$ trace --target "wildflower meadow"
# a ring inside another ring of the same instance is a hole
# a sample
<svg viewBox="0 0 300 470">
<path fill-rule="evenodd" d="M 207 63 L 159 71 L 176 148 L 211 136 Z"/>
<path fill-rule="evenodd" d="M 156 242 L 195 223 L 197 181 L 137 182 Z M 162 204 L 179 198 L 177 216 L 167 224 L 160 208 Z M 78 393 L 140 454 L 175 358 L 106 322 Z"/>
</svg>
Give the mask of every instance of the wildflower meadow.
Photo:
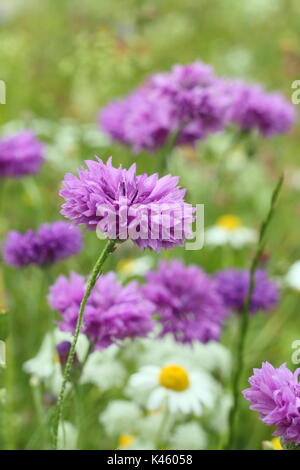
<svg viewBox="0 0 300 470">
<path fill-rule="evenodd" d="M 0 450 L 79 450 L 116 451 L 118 456 L 145 450 L 158 451 L 176 457 L 176 451 L 219 450 L 300 450 L 300 202 L 300 167 L 298 163 L 300 83 L 300 4 L 295 0 L 185 0 L 117 0 L 113 2 L 92 0 L 1 0 L 0 13 Z M 183 463 L 192 463 L 190 454 Z"/>
</svg>

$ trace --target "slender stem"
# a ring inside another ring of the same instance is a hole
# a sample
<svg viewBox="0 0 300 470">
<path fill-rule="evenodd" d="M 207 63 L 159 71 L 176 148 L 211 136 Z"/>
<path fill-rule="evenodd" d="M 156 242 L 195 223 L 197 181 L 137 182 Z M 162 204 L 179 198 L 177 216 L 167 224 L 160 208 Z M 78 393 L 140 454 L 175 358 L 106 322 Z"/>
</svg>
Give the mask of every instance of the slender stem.
<svg viewBox="0 0 300 470">
<path fill-rule="evenodd" d="M 261 226 L 257 248 L 250 267 L 250 281 L 247 295 L 241 314 L 241 320 L 240 331 L 236 355 L 237 359 L 232 381 L 233 397 L 233 405 L 230 411 L 229 418 L 229 434 L 225 449 L 231 449 L 234 443 L 235 437 L 235 423 L 239 407 L 240 393 L 240 383 L 243 372 L 245 357 L 245 348 L 247 333 L 249 325 L 249 312 L 251 304 L 252 295 L 255 287 L 255 274 L 256 268 L 265 246 L 266 240 L 265 238 L 267 230 L 273 216 L 278 198 L 283 182 L 283 176 L 281 176 L 273 192 L 269 211 L 265 220 Z"/>
<path fill-rule="evenodd" d="M 63 375 L 63 380 L 56 407 L 54 412 L 53 423 L 52 448 L 56 450 L 58 442 L 58 432 L 59 424 L 62 418 L 63 412 L 65 389 L 70 377 L 73 362 L 75 354 L 75 350 L 79 334 L 82 326 L 85 307 L 91 292 L 102 270 L 103 265 L 109 255 L 113 252 L 116 242 L 115 240 L 108 240 L 93 269 L 87 285 L 85 293 L 81 303 L 78 317 L 75 331 L 70 350 Z"/>
</svg>

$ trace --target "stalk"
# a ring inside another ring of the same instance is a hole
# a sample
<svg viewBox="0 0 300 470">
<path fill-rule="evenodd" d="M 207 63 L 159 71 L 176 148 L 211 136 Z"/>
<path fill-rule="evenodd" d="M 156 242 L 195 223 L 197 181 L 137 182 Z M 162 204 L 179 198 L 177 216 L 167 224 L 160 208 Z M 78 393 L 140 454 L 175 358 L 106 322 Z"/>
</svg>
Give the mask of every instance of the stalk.
<svg viewBox="0 0 300 470">
<path fill-rule="evenodd" d="M 232 381 L 233 399 L 233 405 L 230 411 L 229 418 L 229 434 L 225 449 L 228 450 L 232 448 L 235 440 L 235 423 L 239 408 L 240 394 L 240 383 L 243 372 L 245 359 L 245 347 L 247 334 L 249 326 L 249 314 L 252 296 L 255 286 L 255 272 L 260 258 L 264 250 L 266 242 L 266 233 L 275 211 L 276 205 L 283 182 L 283 174 L 279 179 L 279 180 L 273 192 L 270 205 L 269 211 L 265 220 L 261 226 L 258 243 L 250 268 L 250 282 L 247 295 L 241 314 L 241 321 L 239 338 L 236 355 L 237 359 Z"/>
<path fill-rule="evenodd" d="M 84 296 L 81 303 L 78 317 L 75 331 L 68 357 L 64 370 L 63 376 L 63 380 L 56 407 L 54 413 L 53 419 L 52 442 L 52 448 L 57 451 L 58 441 L 58 428 L 63 415 L 63 411 L 65 391 L 68 380 L 69 382 L 73 362 L 75 354 L 75 350 L 78 338 L 82 325 L 84 316 L 84 312 L 87 301 L 94 286 L 102 271 L 103 265 L 108 257 L 114 250 L 116 240 L 108 240 L 93 269 L 88 282 Z"/>
</svg>

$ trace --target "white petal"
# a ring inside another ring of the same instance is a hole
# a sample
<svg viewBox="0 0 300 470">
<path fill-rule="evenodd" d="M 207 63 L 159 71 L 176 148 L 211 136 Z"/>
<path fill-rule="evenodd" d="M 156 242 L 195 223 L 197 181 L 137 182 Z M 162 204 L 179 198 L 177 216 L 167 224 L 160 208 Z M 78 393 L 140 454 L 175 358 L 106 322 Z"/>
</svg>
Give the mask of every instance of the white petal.
<svg viewBox="0 0 300 470">
<path fill-rule="evenodd" d="M 148 409 L 153 410 L 159 409 L 163 404 L 165 400 L 166 396 L 166 392 L 165 391 L 162 387 L 158 387 L 152 392 L 148 400 L 147 407 Z"/>
</svg>

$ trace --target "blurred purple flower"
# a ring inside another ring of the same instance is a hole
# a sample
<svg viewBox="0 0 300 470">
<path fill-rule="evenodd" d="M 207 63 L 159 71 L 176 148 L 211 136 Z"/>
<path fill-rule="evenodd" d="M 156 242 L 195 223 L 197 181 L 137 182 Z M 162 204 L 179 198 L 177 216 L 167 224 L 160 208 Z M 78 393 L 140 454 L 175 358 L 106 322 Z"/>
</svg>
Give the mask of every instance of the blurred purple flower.
<svg viewBox="0 0 300 470">
<path fill-rule="evenodd" d="M 230 85 L 233 98 L 232 111 L 232 121 L 245 130 L 257 129 L 264 137 L 271 137 L 278 134 L 287 132 L 291 127 L 295 121 L 296 117 L 296 112 L 294 106 L 290 103 L 279 93 L 267 93 L 261 86 L 239 82 L 234 82 Z"/>
<path fill-rule="evenodd" d="M 257 129 L 265 136 L 269 137 L 279 133 L 287 132 L 294 122 L 296 117 L 295 109 L 280 93 L 268 93 L 258 85 L 252 85 L 241 82 L 226 80 L 215 76 L 211 67 L 201 62 L 197 62 L 187 65 L 175 65 L 169 73 L 158 73 L 151 76 L 139 87 L 122 99 L 110 103 L 101 110 L 99 117 L 99 123 L 102 128 L 112 139 L 129 146 L 136 152 L 143 150 L 153 151 L 163 146 L 171 135 L 177 135 L 176 144 L 181 144 L 185 143 L 194 145 L 197 140 L 202 140 L 210 134 L 224 129 L 232 123 L 236 124 L 244 130 Z"/>
<path fill-rule="evenodd" d="M 244 396 L 251 404 L 250 409 L 260 413 L 259 417 L 261 421 L 270 426 L 276 426 L 277 428 L 273 435 L 283 438 L 285 442 L 290 442 L 300 444 L 300 385 L 298 379 L 300 372 L 299 368 L 293 373 L 283 364 L 278 368 L 274 368 L 269 362 L 264 362 L 261 369 L 254 369 L 254 375 L 249 378 L 250 388 L 246 389 L 242 392 Z"/>
<path fill-rule="evenodd" d="M 81 168 L 78 172 L 78 177 L 70 173 L 65 176 L 60 194 L 65 200 L 61 212 L 64 216 L 72 220 L 77 224 L 83 224 L 89 230 L 101 230 L 109 239 L 124 240 L 130 238 L 141 248 L 149 248 L 156 251 L 172 248 L 176 245 L 182 246 L 185 238 L 192 238 L 191 228 L 194 217 L 193 213 L 194 209 L 184 201 L 185 190 L 178 187 L 178 178 L 167 175 L 160 179 L 157 174 L 149 176 L 145 173 L 137 176 L 135 164 L 128 169 L 113 168 L 111 157 L 105 165 L 99 157 L 96 161 L 86 160 L 87 169 Z"/>
<path fill-rule="evenodd" d="M 80 306 L 81 301 L 84 295 L 85 283 L 84 277 L 77 274 L 72 271 L 69 279 L 62 275 L 58 277 L 54 285 L 50 289 L 48 301 L 52 308 L 60 312 L 64 312 L 73 306 Z"/>
<path fill-rule="evenodd" d="M 99 278 L 88 300 L 84 316 L 84 324 L 83 331 L 94 345 L 96 349 L 102 349 L 114 343 L 128 338 L 145 337 L 153 328 L 152 315 L 156 309 L 153 304 L 143 298 L 137 284 L 132 282 L 123 287 L 116 279 L 114 273 L 110 272 Z M 72 273 L 69 279 L 61 275 L 50 289 L 48 300 L 51 307 L 59 311 L 62 317 L 60 328 L 64 331 L 74 332 L 85 285 L 84 278 Z M 75 294 L 81 292 L 80 296 Z"/>
<path fill-rule="evenodd" d="M 31 131 L 24 131 L 20 133 L 9 137 L 0 139 L 0 178 L 3 177 L 19 178 L 26 175 L 36 173 L 39 169 L 43 161 L 43 147 L 41 143 Z"/>
<path fill-rule="evenodd" d="M 144 149 L 152 151 L 162 146 L 171 135 L 178 132 L 177 143 L 185 143 L 194 144 L 196 140 L 205 138 L 209 133 L 221 130 L 229 122 L 230 114 L 231 96 L 223 82 L 214 76 L 212 68 L 200 62 L 184 66 L 176 64 L 169 73 L 159 73 L 153 75 L 140 87 L 123 99 L 108 104 L 100 113 L 99 120 L 101 127 L 113 139 L 131 146 L 135 153 Z"/>
<path fill-rule="evenodd" d="M 63 221 L 59 221 L 51 224 L 44 224 L 36 231 L 29 230 L 24 233 L 13 231 L 9 232 L 3 246 L 3 256 L 6 263 L 18 268 L 26 266 L 30 264 L 35 264 L 41 266 L 52 264 L 77 253 L 82 249 L 82 234 L 78 229 L 70 224 Z"/>
<path fill-rule="evenodd" d="M 239 312 L 243 309 L 249 289 L 250 276 L 248 271 L 239 269 L 226 269 L 226 270 L 218 272 L 215 277 L 218 291 L 223 300 L 226 307 Z M 250 305 L 250 313 L 255 314 L 258 310 L 268 311 L 275 308 L 277 306 L 280 296 L 277 284 L 273 281 L 269 280 L 265 271 L 261 270 L 257 270 L 255 274 L 255 285 Z"/>
<path fill-rule="evenodd" d="M 160 317 L 160 323 L 162 327 L 161 335 L 172 333 L 176 341 L 186 343 L 194 341 L 199 341 L 205 343 L 211 340 L 218 340 L 221 333 L 223 322 L 227 315 L 227 312 L 219 295 L 216 290 L 215 282 L 203 271 L 195 266 L 184 266 L 178 259 L 171 262 L 161 262 L 157 271 L 150 272 L 145 276 L 147 282 L 142 288 L 143 295 L 156 305 L 156 310 Z"/>
</svg>

